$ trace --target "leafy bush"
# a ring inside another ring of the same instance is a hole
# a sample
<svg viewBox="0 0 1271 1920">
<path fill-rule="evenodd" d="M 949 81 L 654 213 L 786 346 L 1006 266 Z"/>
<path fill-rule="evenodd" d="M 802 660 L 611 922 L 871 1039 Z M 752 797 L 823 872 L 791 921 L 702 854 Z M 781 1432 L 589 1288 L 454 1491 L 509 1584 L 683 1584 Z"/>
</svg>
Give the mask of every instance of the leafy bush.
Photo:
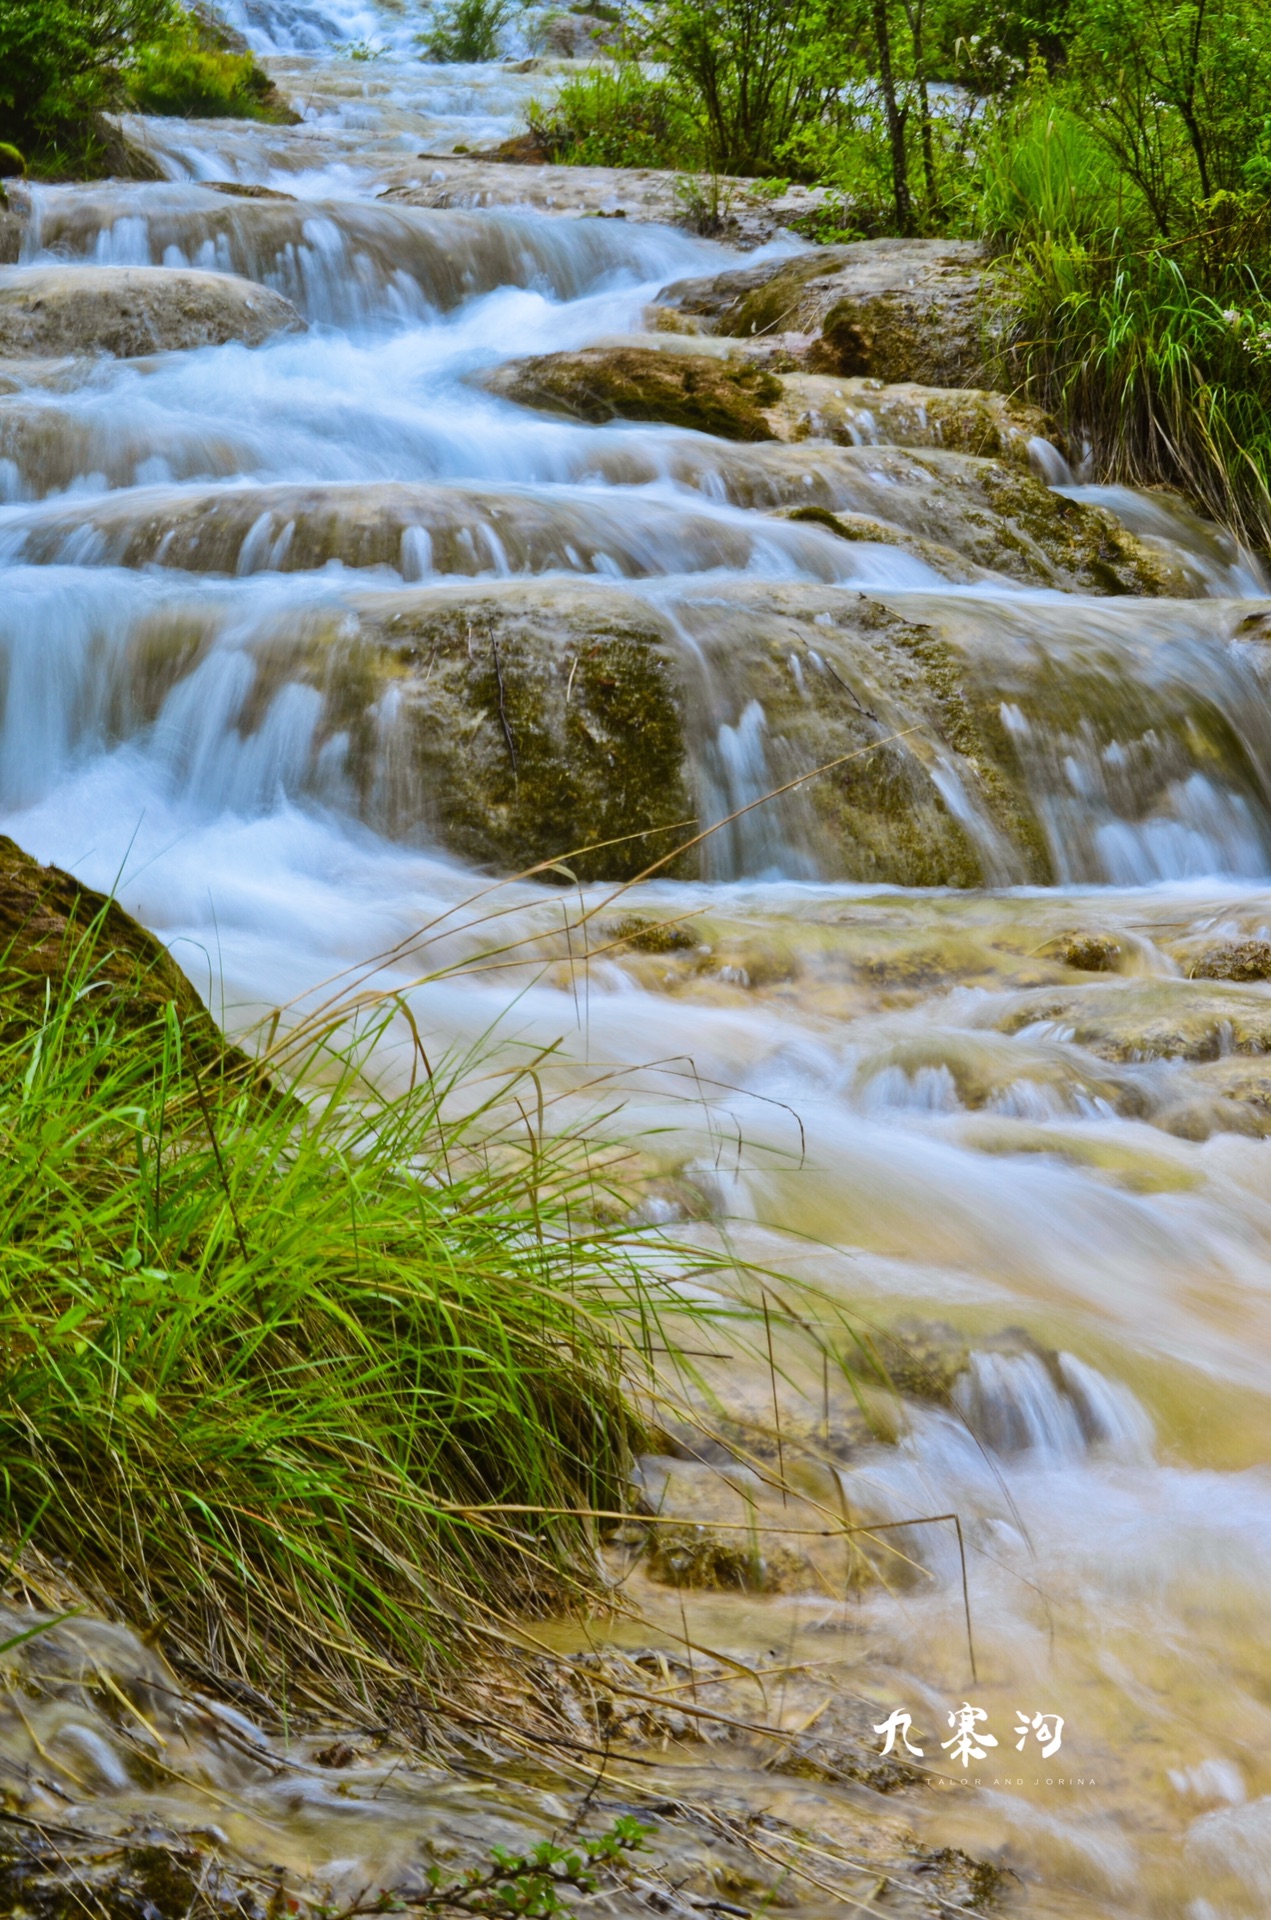
<svg viewBox="0 0 1271 1920">
<path fill-rule="evenodd" d="M 170 0 L 28 0 L 4 0 L 0 7 L 0 138 L 30 157 L 49 152 L 71 158 L 91 142 L 91 116 L 121 103 L 126 95 L 122 72 L 134 47 L 151 42 L 169 29 L 175 12 Z"/>
<path fill-rule="evenodd" d="M 449 0 L 435 10 L 431 29 L 417 39 L 426 58 L 441 63 L 476 63 L 494 60 L 498 56 L 500 35 L 517 10 L 518 0 Z"/>
<path fill-rule="evenodd" d="M 246 116 L 285 120 L 292 117 L 249 52 L 218 27 L 213 18 L 183 11 L 173 0 L 0 0 L 0 138 L 31 158 L 38 172 L 99 172 L 102 160 L 101 113 L 133 106 L 158 114 Z"/>
<path fill-rule="evenodd" d="M 1271 41 L 1261 0 L 1119 0 L 1074 0 L 1069 61 L 1074 99 L 1082 102 L 1090 129 L 1141 195 L 1162 238 L 1189 228 L 1195 203 L 1245 186 L 1244 165 L 1269 124 L 1268 95 L 1271 90 Z"/>
<path fill-rule="evenodd" d="M 274 87 L 249 51 L 240 53 L 208 44 L 196 21 L 185 19 L 176 22 L 169 33 L 138 50 L 128 69 L 127 82 L 131 102 L 143 113 L 188 117 L 257 117 L 264 114 Z"/>
<path fill-rule="evenodd" d="M 751 175 L 781 173 L 789 144 L 803 128 L 832 114 L 852 70 L 855 0 L 709 0 L 656 0 L 633 24 L 634 39 L 643 56 L 665 64 L 668 79 L 696 129 L 705 164 L 715 172 Z"/>
<path fill-rule="evenodd" d="M 700 163 L 700 145 L 694 123 L 671 81 L 648 75 L 636 61 L 627 59 L 613 68 L 601 67 L 565 81 L 548 109 L 533 101 L 528 110 L 529 128 L 542 149 L 553 157 L 570 164 L 645 167 L 693 167 Z"/>
</svg>

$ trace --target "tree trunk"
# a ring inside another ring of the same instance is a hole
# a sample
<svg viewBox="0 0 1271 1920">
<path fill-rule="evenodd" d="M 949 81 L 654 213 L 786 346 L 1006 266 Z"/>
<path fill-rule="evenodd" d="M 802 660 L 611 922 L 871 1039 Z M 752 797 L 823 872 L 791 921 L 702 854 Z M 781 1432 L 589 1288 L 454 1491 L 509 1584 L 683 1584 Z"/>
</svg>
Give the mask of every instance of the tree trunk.
<svg viewBox="0 0 1271 1920">
<path fill-rule="evenodd" d="M 873 24 L 878 60 L 880 85 L 883 93 L 892 166 L 893 194 L 896 223 L 900 233 L 908 235 L 913 229 L 912 205 L 909 191 L 904 126 L 897 98 L 892 60 L 888 0 L 873 0 Z"/>
</svg>

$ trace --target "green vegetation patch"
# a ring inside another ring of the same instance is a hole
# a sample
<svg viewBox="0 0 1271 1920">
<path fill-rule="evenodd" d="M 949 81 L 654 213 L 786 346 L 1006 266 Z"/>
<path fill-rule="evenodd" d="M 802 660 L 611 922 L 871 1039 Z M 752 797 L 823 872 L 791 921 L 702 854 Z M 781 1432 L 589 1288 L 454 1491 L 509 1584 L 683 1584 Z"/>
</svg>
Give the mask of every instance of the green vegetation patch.
<svg viewBox="0 0 1271 1920">
<path fill-rule="evenodd" d="M 245 45 L 212 11 L 199 5 L 188 11 L 169 0 L 8 0 L 0 10 L 0 141 L 38 174 L 57 176 L 96 175 L 108 170 L 116 140 L 101 115 L 133 107 L 158 114 L 242 116 L 287 121 L 295 118 Z"/>
<path fill-rule="evenodd" d="M 122 911 L 25 862 L 24 893 L 4 884 L 6 949 L 0 976 L 0 1534 L 65 1564 L 94 1605 L 149 1624 L 184 1671 L 274 1690 L 285 1676 L 295 1703 L 395 1698 L 423 1677 L 475 1613 L 552 1598 L 588 1581 L 588 1520 L 553 1517 L 615 1506 L 623 1490 L 629 1433 L 610 1314 L 635 1284 L 620 1242 L 591 1231 L 586 1170 L 524 1126 L 536 1088 L 490 1073 L 457 1120 L 443 1117 L 458 1075 L 421 1059 L 415 1089 L 388 1100 L 373 1095 L 355 1066 L 374 1031 L 319 1035 L 292 1064 L 327 1089 L 305 1103 L 275 1093 L 236 1051 L 206 1047 L 212 1025 L 189 984 Z M 6 844 L 7 875 L 24 861 Z"/>
</svg>

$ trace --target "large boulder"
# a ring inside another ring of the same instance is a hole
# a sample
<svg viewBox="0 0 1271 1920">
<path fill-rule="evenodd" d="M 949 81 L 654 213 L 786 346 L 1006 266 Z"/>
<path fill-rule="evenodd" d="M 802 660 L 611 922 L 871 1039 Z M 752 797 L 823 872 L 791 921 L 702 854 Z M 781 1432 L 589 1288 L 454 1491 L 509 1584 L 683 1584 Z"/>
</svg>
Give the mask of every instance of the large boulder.
<svg viewBox="0 0 1271 1920">
<path fill-rule="evenodd" d="M 779 438 L 764 412 L 782 400 L 782 384 L 774 375 L 745 361 L 716 356 L 663 352 L 652 346 L 591 347 L 504 363 L 484 375 L 485 388 L 521 404 L 556 411 L 593 424 L 619 419 L 664 422 L 744 442 Z"/>
<path fill-rule="evenodd" d="M 88 353 L 130 357 L 237 341 L 254 347 L 279 333 L 304 329 L 305 323 L 286 299 L 270 289 L 235 276 L 181 268 L 146 267 L 40 266 L 0 269 L 0 356 L 45 358 Z"/>
<path fill-rule="evenodd" d="M 793 334 L 810 337 L 805 361 L 809 370 L 945 387 L 983 384 L 987 324 L 982 257 L 975 244 L 955 241 L 895 239 L 820 248 L 709 277 L 675 282 L 659 295 L 652 314 L 654 324 L 740 337 Z"/>
</svg>

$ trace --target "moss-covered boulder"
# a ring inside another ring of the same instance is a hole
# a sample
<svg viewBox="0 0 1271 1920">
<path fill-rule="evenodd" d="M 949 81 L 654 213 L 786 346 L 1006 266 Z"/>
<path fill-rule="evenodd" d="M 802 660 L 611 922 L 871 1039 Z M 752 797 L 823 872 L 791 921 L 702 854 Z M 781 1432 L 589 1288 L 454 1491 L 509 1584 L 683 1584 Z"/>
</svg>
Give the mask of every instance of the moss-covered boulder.
<svg viewBox="0 0 1271 1920">
<path fill-rule="evenodd" d="M 769 410 L 767 418 L 776 438 L 786 441 L 825 441 L 845 445 L 884 444 L 916 448 L 939 448 L 980 457 L 1002 459 L 1028 470 L 1034 445 L 1041 440 L 1056 444 L 1059 432 L 1043 410 L 1020 399 L 979 388 L 936 388 L 912 382 L 889 383 L 872 378 L 793 373 L 781 377 L 781 398 Z"/>
<path fill-rule="evenodd" d="M 506 363 L 486 375 L 483 383 L 489 390 L 524 405 L 548 409 L 597 425 L 615 419 L 663 422 L 739 441 L 771 440 L 779 437 L 762 411 L 782 400 L 782 382 L 760 367 L 718 357 L 663 352 L 649 347 L 596 347 Z"/>
<path fill-rule="evenodd" d="M 619 593 L 571 594 L 567 588 L 540 590 L 518 585 L 452 595 L 441 591 L 379 597 L 364 606 L 355 640 L 339 637 L 327 658 L 314 657 L 310 670 L 328 694 L 326 727 L 351 741 L 346 773 L 360 794 L 360 809 L 402 835 L 424 832 L 469 860 L 507 870 L 568 856 L 570 871 L 585 877 L 631 878 L 690 838 L 695 808 L 686 739 L 684 674 L 663 625 L 637 602 Z M 386 692 L 396 708 L 395 736 L 386 756 L 380 722 Z"/>
<path fill-rule="evenodd" d="M 9 1034 L 29 1018 L 38 1018 L 48 1000 L 55 1000 L 67 975 L 81 973 L 93 982 L 92 1006 L 129 1026 L 146 1024 L 172 1006 L 186 1031 L 205 1055 L 220 1056 L 228 1051 L 195 989 L 161 944 L 115 902 L 85 886 L 59 868 L 42 866 L 6 836 L 0 836 L 0 1027 Z"/>
<path fill-rule="evenodd" d="M 1022 583 L 1096 595 L 1190 598 L 1197 588 L 1195 578 L 1179 555 L 1159 544 L 1140 538 L 1108 511 L 1069 498 L 1013 464 L 932 450 L 922 453 L 879 447 L 843 449 L 847 469 L 859 478 L 839 489 L 849 511 L 828 510 L 810 502 L 787 510 L 848 540 L 881 538 L 924 556 L 935 546 L 959 556 L 963 562 Z M 947 573 L 947 562 L 935 570 Z"/>
<path fill-rule="evenodd" d="M 156 720 L 171 692 L 221 644 L 244 650 L 246 691 L 231 723 L 248 740 L 301 688 L 313 728 L 302 760 L 288 767 L 288 785 L 402 840 L 423 840 L 506 872 L 590 848 L 569 865 L 594 877 L 629 878 L 726 814 L 748 810 L 674 862 L 684 876 L 786 869 L 863 882 L 970 887 L 1102 874 L 1097 808 L 1074 816 L 1067 768 L 1093 756 L 1110 770 L 1121 825 L 1170 819 L 1200 772 L 1271 846 L 1271 818 L 1241 728 L 1260 724 L 1260 697 L 1222 679 L 1231 610 L 1218 602 L 1080 603 L 1059 597 L 859 589 L 706 575 L 650 595 L 593 577 L 456 581 L 392 589 L 343 581 L 327 600 L 293 603 L 246 638 L 221 603 L 152 608 L 106 662 L 108 710 L 142 729 Z M 1213 654 L 1208 681 L 1195 667 L 1200 648 Z"/>
<path fill-rule="evenodd" d="M 974 244 L 943 240 L 874 240 L 808 252 L 705 278 L 675 282 L 658 296 L 654 322 L 739 337 L 793 333 L 807 336 L 806 363 L 808 370 L 951 387 L 983 384 L 989 318 L 984 295 L 982 257 Z"/>
</svg>

